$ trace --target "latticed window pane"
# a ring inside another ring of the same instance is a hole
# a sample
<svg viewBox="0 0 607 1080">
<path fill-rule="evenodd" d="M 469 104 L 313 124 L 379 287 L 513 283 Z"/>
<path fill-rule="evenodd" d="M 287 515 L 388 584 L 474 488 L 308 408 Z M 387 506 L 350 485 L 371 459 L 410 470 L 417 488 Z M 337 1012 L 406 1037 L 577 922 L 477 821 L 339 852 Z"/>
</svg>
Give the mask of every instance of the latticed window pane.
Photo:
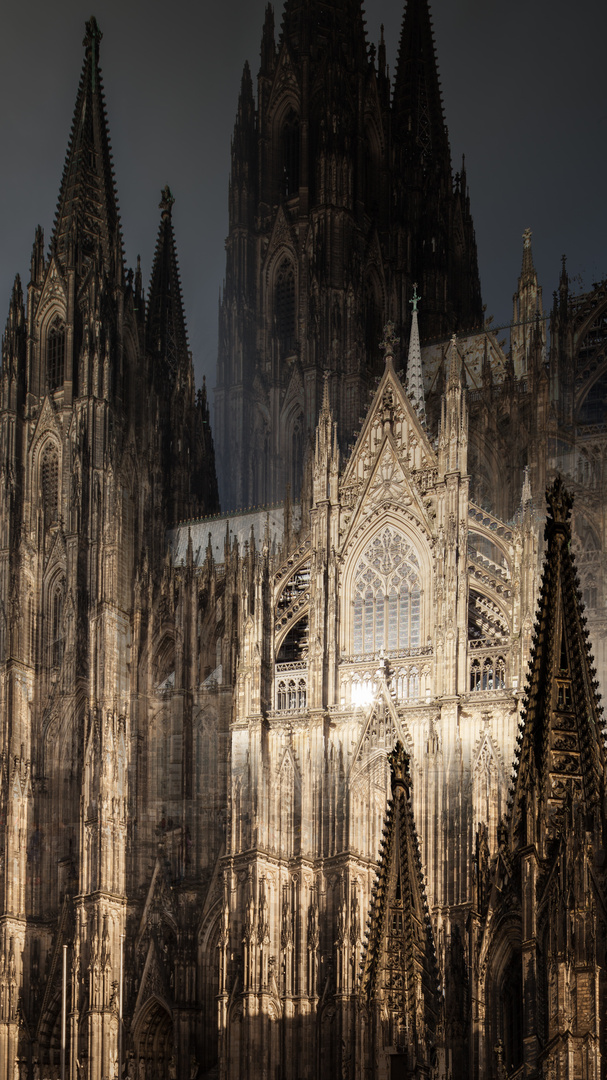
<svg viewBox="0 0 607 1080">
<path fill-rule="evenodd" d="M 409 645 L 409 592 L 405 584 L 399 599 L 399 625 L 398 648 L 407 648 Z"/>
<path fill-rule="evenodd" d="M 388 599 L 388 649 L 394 649 L 398 648 L 398 625 L 399 603 L 399 598 L 396 593 L 392 593 Z"/>
<path fill-rule="evenodd" d="M 363 603 L 361 599 L 356 599 L 354 603 L 354 626 L 353 630 L 354 646 L 354 653 L 360 653 L 363 651 L 363 635 L 362 631 L 363 621 Z"/>
<path fill-rule="evenodd" d="M 65 327 L 58 319 L 53 322 L 49 330 L 47 340 L 47 381 L 49 389 L 53 390 L 63 385 L 64 378 L 65 356 Z"/>
<path fill-rule="evenodd" d="M 364 606 L 364 652 L 372 652 L 374 647 L 374 601 L 372 596 L 367 595 Z"/>
<path fill-rule="evenodd" d="M 290 680 L 288 684 L 288 708 L 292 710 L 297 708 L 297 696 L 295 684 L 294 680 Z"/>
<path fill-rule="evenodd" d="M 411 620 L 410 639 L 412 647 L 418 647 L 420 643 L 420 631 L 421 605 L 420 592 L 419 587 L 415 586 L 411 593 Z"/>
<path fill-rule="evenodd" d="M 44 452 L 41 467 L 42 492 L 44 519 L 45 529 L 58 521 L 58 453 L 54 447 L 48 447 Z"/>
<path fill-rule="evenodd" d="M 421 592 L 419 582 L 419 565 L 415 553 L 402 535 L 387 527 L 376 536 L 358 563 L 354 584 L 353 613 L 353 652 L 378 652 L 382 649 L 404 649 L 419 645 L 421 638 Z"/>
</svg>

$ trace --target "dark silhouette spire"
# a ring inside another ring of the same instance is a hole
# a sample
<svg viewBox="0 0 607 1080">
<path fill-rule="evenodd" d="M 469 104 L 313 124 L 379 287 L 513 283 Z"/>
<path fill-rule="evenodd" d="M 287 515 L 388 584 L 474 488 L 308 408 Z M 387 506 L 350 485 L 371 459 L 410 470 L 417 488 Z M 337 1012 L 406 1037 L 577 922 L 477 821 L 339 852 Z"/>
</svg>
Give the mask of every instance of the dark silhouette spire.
<svg viewBox="0 0 607 1080">
<path fill-rule="evenodd" d="M 82 271 L 90 262 L 99 261 L 110 279 L 122 274 L 122 246 L 117 198 L 99 60 L 99 46 L 102 36 L 95 18 L 87 21 L 84 41 L 85 55 L 59 197 L 51 244 L 53 251 L 64 266 L 74 266 Z"/>
<path fill-rule="evenodd" d="M 547 491 L 548 517 L 545 532 L 547 544 L 523 717 L 519 757 L 515 781 L 510 835 L 513 848 L 530 843 L 540 843 L 540 848 L 556 837 L 567 806 L 573 806 L 587 816 L 599 811 L 604 797 L 606 757 L 597 692 L 598 685 L 588 642 L 588 635 L 571 547 L 571 509 L 573 500 L 559 477 Z M 542 837 L 535 835 L 541 809 L 544 826 Z"/>
<path fill-rule="evenodd" d="M 5 370 L 11 367 L 20 368 L 24 367 L 26 340 L 26 321 L 23 291 L 20 277 L 18 273 L 15 278 L 11 295 L 9 310 L 5 331 L 2 340 L 2 366 Z"/>
<path fill-rule="evenodd" d="M 169 372 L 173 377 L 184 361 L 188 362 L 188 343 L 172 219 L 173 195 L 166 185 L 161 194 L 161 218 L 153 265 L 148 298 L 146 330 L 146 344 L 149 352 L 156 358 L 166 364 Z"/>
<path fill-rule="evenodd" d="M 393 104 L 393 123 L 395 134 L 408 145 L 412 159 L 419 156 L 425 161 L 431 158 L 437 159 L 450 170 L 450 154 L 447 130 L 444 117 L 431 17 L 427 0 L 407 0 L 403 21 L 394 83 Z"/>
<path fill-rule="evenodd" d="M 270 75 L 274 69 L 276 56 L 274 12 L 272 6 L 268 2 L 266 8 L 261 47 L 261 72 L 265 75 Z"/>
<path fill-rule="evenodd" d="M 362 967 L 361 992 L 363 1001 L 375 1016 L 375 1051 L 383 1036 L 384 1045 L 399 1045 L 405 1048 L 411 1066 L 425 1064 L 436 1038 L 439 1008 L 438 976 L 434 944 L 425 892 L 417 837 L 410 800 L 409 758 L 401 742 L 397 743 L 389 758 L 391 769 L 392 798 L 387 811 L 376 883 L 371 904 L 368 939 Z M 399 1030 L 383 1031 L 377 1015 L 389 1001 L 390 1025 L 395 1024 Z"/>
</svg>

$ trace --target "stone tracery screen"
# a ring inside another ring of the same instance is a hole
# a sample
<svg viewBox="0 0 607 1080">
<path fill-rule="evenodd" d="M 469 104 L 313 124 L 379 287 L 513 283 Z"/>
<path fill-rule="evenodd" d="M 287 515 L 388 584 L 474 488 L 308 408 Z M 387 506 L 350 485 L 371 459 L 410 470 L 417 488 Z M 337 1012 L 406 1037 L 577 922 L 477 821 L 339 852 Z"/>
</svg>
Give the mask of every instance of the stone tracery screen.
<svg viewBox="0 0 607 1080">
<path fill-rule="evenodd" d="M 421 628 L 421 594 L 419 562 L 413 549 L 400 533 L 386 526 L 373 540 L 358 562 L 354 579 L 353 600 L 353 651 L 356 655 L 386 651 L 403 651 L 420 646 Z"/>
</svg>

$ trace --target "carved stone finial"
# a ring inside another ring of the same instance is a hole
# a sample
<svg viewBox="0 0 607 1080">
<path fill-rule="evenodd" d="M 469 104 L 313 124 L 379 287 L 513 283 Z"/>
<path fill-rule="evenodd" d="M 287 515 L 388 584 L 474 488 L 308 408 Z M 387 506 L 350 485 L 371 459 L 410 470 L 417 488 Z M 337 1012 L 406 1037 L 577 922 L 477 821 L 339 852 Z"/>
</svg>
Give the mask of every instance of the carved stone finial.
<svg viewBox="0 0 607 1080">
<path fill-rule="evenodd" d="M 392 752 L 388 756 L 388 760 L 390 764 L 392 772 L 392 787 L 403 786 L 408 791 L 410 787 L 409 758 L 402 743 L 398 740 Z"/>
<path fill-rule="evenodd" d="M 526 248 L 530 247 L 531 243 L 532 230 L 528 227 L 524 230 L 523 237 L 524 243 L 524 247 Z"/>
<path fill-rule="evenodd" d="M 387 364 L 389 358 L 392 359 L 394 355 L 394 346 L 400 344 L 400 338 L 396 337 L 394 331 L 394 322 L 390 320 L 384 325 L 384 336 L 382 340 L 379 344 L 379 348 L 385 352 L 385 359 Z"/>
<path fill-rule="evenodd" d="M 412 310 L 417 313 L 418 308 L 418 304 L 422 297 L 417 294 L 417 283 L 413 283 L 413 288 L 414 292 L 412 297 L 409 302 L 412 306 Z"/>
<path fill-rule="evenodd" d="M 168 185 L 165 185 L 161 192 L 161 202 L 159 203 L 159 207 L 163 213 L 162 214 L 163 218 L 166 214 L 171 215 L 172 207 L 175 201 L 171 191 Z"/>
<path fill-rule="evenodd" d="M 94 15 L 85 23 L 85 36 L 83 42 L 83 46 L 88 49 L 93 43 L 98 44 L 101 40 L 103 36 L 96 19 Z"/>
</svg>

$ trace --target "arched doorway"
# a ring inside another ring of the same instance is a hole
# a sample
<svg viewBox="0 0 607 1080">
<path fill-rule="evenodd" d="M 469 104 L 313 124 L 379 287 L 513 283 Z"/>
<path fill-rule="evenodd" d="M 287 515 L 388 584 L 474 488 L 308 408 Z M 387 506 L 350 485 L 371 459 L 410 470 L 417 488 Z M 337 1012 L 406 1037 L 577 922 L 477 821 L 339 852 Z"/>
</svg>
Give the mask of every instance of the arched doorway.
<svg viewBox="0 0 607 1080">
<path fill-rule="evenodd" d="M 176 1075 L 174 1052 L 173 1029 L 173 1022 L 170 1010 L 155 996 L 146 1003 L 135 1025 L 134 1034 L 134 1066 L 133 1075 L 139 1080 L 165 1080 Z"/>
</svg>

